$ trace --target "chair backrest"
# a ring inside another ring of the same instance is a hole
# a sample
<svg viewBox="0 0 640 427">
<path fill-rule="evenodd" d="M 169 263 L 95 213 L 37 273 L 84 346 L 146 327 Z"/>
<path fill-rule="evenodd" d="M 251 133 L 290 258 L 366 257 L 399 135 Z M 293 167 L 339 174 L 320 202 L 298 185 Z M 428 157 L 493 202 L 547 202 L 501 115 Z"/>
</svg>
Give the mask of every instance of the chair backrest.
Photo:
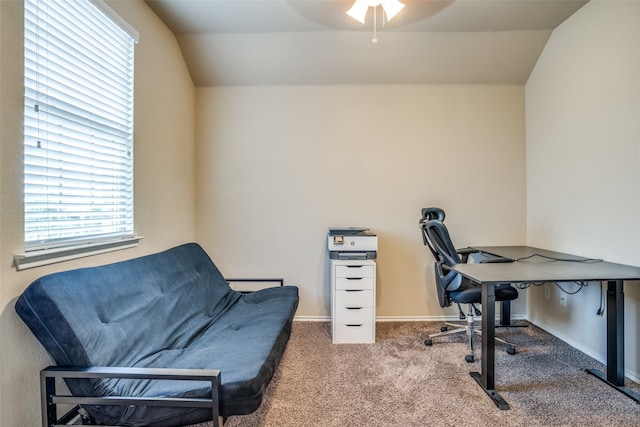
<svg viewBox="0 0 640 427">
<path fill-rule="evenodd" d="M 441 208 L 433 207 L 429 207 L 427 208 L 423 208 L 421 212 L 421 218 L 419 222 L 422 232 L 423 244 L 429 247 L 430 250 L 436 260 L 440 262 L 440 259 L 437 252 L 431 243 L 427 236 L 424 228 L 424 224 L 428 221 L 433 220 L 437 220 L 441 222 L 445 220 L 445 212 Z"/>
<path fill-rule="evenodd" d="M 435 268 L 435 276 L 439 301 L 441 307 L 446 307 L 450 305 L 450 301 L 448 296 L 448 292 L 458 290 L 462 284 L 462 276 L 456 272 L 444 269 L 442 265 L 451 265 L 461 263 L 462 261 L 452 242 L 447 229 L 443 222 L 436 219 L 426 221 L 421 224 L 425 236 L 432 250 L 436 259 Z"/>
<path fill-rule="evenodd" d="M 447 265 L 451 265 L 461 263 L 462 261 L 453 244 L 447 229 L 443 222 L 438 220 L 430 220 L 422 223 L 423 233 L 437 260 L 442 262 Z"/>
</svg>

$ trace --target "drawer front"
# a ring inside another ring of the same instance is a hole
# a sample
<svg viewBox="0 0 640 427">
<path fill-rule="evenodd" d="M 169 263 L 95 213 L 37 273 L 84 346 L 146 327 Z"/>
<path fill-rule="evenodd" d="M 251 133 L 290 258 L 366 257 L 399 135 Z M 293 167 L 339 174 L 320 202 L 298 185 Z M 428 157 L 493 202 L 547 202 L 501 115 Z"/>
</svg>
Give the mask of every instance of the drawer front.
<svg viewBox="0 0 640 427">
<path fill-rule="evenodd" d="M 337 290 L 335 294 L 335 301 L 336 307 L 374 307 L 374 299 L 373 290 L 368 289 L 366 290 Z"/>
<path fill-rule="evenodd" d="M 334 330 L 333 343 L 371 343 L 375 342 L 374 329 L 374 324 L 370 323 L 358 325 L 350 325 L 338 324 L 334 325 Z"/>
<path fill-rule="evenodd" d="M 336 307 L 335 318 L 335 322 L 339 324 L 359 324 L 370 323 L 374 321 L 373 307 Z"/>
<path fill-rule="evenodd" d="M 370 278 L 374 277 L 374 272 L 375 266 L 371 265 L 337 265 L 335 268 L 335 274 L 336 278 Z"/>
<path fill-rule="evenodd" d="M 359 278 L 355 278 L 337 277 L 335 280 L 335 290 L 351 290 L 374 289 L 375 285 L 374 281 L 372 277 Z"/>
</svg>

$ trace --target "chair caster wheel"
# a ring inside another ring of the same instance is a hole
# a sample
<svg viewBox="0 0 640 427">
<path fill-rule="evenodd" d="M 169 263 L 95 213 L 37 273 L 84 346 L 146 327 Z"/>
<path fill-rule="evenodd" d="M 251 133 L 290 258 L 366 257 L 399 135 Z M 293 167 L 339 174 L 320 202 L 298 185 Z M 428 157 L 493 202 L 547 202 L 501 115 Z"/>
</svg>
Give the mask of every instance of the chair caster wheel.
<svg viewBox="0 0 640 427">
<path fill-rule="evenodd" d="M 441 332 L 446 332 L 448 329 L 448 327 L 446 326 L 442 326 L 440 329 Z"/>
<path fill-rule="evenodd" d="M 474 356 L 472 355 L 466 355 L 465 357 L 465 361 L 468 363 L 473 363 L 474 361 Z"/>
<path fill-rule="evenodd" d="M 510 355 L 515 355 L 516 353 L 516 348 L 514 347 L 510 347 L 507 349 L 507 353 Z"/>
<path fill-rule="evenodd" d="M 424 342 L 425 346 L 432 346 L 432 343 L 433 345 L 432 339 L 426 339 Z"/>
</svg>

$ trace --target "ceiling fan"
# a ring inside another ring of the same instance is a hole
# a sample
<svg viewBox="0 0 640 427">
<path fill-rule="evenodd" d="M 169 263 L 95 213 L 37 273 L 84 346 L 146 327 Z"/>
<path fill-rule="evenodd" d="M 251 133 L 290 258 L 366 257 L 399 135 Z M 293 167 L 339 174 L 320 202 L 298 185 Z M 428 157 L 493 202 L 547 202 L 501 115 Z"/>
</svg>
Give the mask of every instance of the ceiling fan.
<svg viewBox="0 0 640 427">
<path fill-rule="evenodd" d="M 365 20 L 369 7 L 374 7 L 374 37 L 372 40 L 373 44 L 378 42 L 377 33 L 377 7 L 382 6 L 387 21 L 391 20 L 399 12 L 406 6 L 398 0 L 356 0 L 353 5 L 346 13 L 350 16 L 363 24 L 365 23 Z"/>
<path fill-rule="evenodd" d="M 381 5 L 386 16 L 387 20 L 391 20 L 397 13 L 406 6 L 398 0 L 356 0 L 353 5 L 346 13 L 353 18 L 364 24 L 366 15 L 369 7 L 374 7 L 374 9 Z"/>
</svg>

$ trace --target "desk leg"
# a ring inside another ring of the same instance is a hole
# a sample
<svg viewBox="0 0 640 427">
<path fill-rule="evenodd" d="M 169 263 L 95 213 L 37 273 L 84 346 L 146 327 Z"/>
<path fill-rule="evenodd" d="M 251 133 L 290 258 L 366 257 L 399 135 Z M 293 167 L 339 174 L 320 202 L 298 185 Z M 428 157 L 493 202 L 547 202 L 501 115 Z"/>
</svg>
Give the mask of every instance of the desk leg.
<svg viewBox="0 0 640 427">
<path fill-rule="evenodd" d="M 616 281 L 608 281 L 607 298 L 607 372 L 606 376 L 602 373 L 594 369 L 587 369 L 587 372 L 602 380 L 634 400 L 640 403 L 640 396 L 624 386 L 625 375 L 624 370 L 624 304 L 623 281 L 620 280 Z"/>
<path fill-rule="evenodd" d="M 511 301 L 507 300 L 500 303 L 500 320 L 499 327 L 529 327 L 525 324 L 511 324 Z"/>
<path fill-rule="evenodd" d="M 500 409 L 504 410 L 509 409 L 509 405 L 494 389 L 495 349 L 495 284 L 482 284 L 482 299 L 481 301 L 483 314 L 482 317 L 482 344 L 481 367 L 481 373 L 475 372 L 471 372 L 470 374 Z"/>
<path fill-rule="evenodd" d="M 612 383 L 618 386 L 624 385 L 624 306 L 623 281 L 608 281 L 607 300 L 607 380 Z"/>
<path fill-rule="evenodd" d="M 511 301 L 506 300 L 508 301 L 502 301 L 500 305 L 500 326 L 511 326 Z"/>
</svg>

